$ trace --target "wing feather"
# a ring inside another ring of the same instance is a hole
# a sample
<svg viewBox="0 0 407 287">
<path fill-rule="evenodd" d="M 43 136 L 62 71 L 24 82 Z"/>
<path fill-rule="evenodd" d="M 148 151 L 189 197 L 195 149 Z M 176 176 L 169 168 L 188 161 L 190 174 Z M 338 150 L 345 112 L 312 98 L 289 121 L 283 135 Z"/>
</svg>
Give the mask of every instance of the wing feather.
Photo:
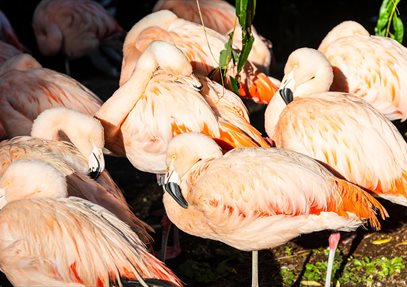
<svg viewBox="0 0 407 287">
<path fill-rule="evenodd" d="M 400 192 L 406 195 L 406 191 L 394 189 L 395 186 L 401 186 L 396 182 L 403 181 L 403 175 L 407 169 L 407 146 L 404 140 L 393 124 L 374 108 L 358 97 L 337 93 L 315 95 L 311 98 L 298 98 L 288 105 L 280 116 L 275 140 L 277 146 L 301 152 L 328 164 L 348 180 L 373 191 L 381 193 L 396 193 Z"/>
<path fill-rule="evenodd" d="M 44 286 L 51 286 L 57 281 L 68 284 L 81 283 L 87 286 L 109 286 L 109 282 L 120 282 L 120 277 L 140 281 L 144 278 L 156 278 L 170 281 L 175 286 L 180 286 L 179 280 L 164 264 L 147 252 L 145 247 L 138 237 L 128 226 L 102 207 L 79 198 L 71 197 L 57 200 L 49 199 L 31 199 L 15 201 L 9 204 L 0 212 L 1 246 L 1 267 L 13 285 L 25 286 L 29 283 Z M 20 271 L 24 272 L 28 276 L 20 276 Z M 41 281 L 49 277 L 53 281 Z"/>
</svg>

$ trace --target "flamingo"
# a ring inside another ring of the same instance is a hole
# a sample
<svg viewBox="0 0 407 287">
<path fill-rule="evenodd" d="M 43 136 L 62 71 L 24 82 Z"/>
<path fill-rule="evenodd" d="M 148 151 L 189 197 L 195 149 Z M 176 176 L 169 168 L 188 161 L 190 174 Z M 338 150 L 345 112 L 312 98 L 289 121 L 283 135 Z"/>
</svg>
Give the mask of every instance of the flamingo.
<svg viewBox="0 0 407 287">
<path fill-rule="evenodd" d="M 253 147 L 236 148 L 224 154 L 214 140 L 200 133 L 184 133 L 173 138 L 168 146 L 166 159 L 167 169 L 164 191 L 163 202 L 169 218 L 178 228 L 192 235 L 220 241 L 240 250 L 253 251 L 253 265 L 252 286 L 258 286 L 257 273 L 257 250 L 276 247 L 302 234 L 328 229 L 349 231 L 354 230 L 368 220 L 375 229 L 381 227 L 375 212 L 378 210 L 383 218 L 387 216 L 386 210 L 370 195 L 358 186 L 337 177 L 317 161 L 305 155 L 285 149 Z"/>
<path fill-rule="evenodd" d="M 160 10 L 146 16 L 135 24 L 126 35 L 123 47 L 123 59 L 119 83 L 121 87 L 131 76 L 138 59 L 145 48 L 154 40 L 162 40 L 173 44 L 181 49 L 192 65 L 196 74 L 206 76 L 218 67 L 218 62 L 220 53 L 228 39 L 227 37 L 209 28 L 205 29 L 199 24 L 179 18 L 172 12 L 168 10 Z M 239 89 L 240 96 L 253 99 L 256 103 L 267 103 L 278 87 L 279 81 L 262 73 L 256 68 L 254 64 L 248 61 L 240 74 Z M 230 63 L 227 76 L 236 76 L 237 72 L 233 63 Z"/>
<path fill-rule="evenodd" d="M 143 286 L 150 286 L 148 278 L 164 280 L 174 286 L 182 286 L 179 280 L 168 267 L 148 252 L 145 245 L 129 226 L 103 207 L 83 199 L 75 197 L 49 198 L 49 194 L 67 194 L 67 187 L 63 174 L 46 162 L 24 161 L 14 162 L 15 177 L 0 178 L 1 207 L 0 216 L 0 267 L 14 286 L 111 286 L 110 283 L 122 287 L 123 281 L 136 280 Z"/>
<path fill-rule="evenodd" d="M 223 0 L 201 0 L 198 7 L 196 0 L 158 0 L 153 8 L 153 12 L 161 10 L 169 10 L 176 14 L 179 17 L 195 23 L 202 24 L 200 14 L 201 13 L 204 26 L 214 30 L 224 35 L 228 35 L 235 28 L 233 43 L 238 47 L 242 47 L 242 36 L 241 27 L 237 20 L 235 8 L 234 6 Z M 257 33 L 256 29 L 252 25 L 251 29 L 254 39 L 253 45 L 249 55 L 248 60 L 252 62 L 262 71 L 267 74 L 268 74 L 272 56 L 271 51 L 272 44 Z"/>
<path fill-rule="evenodd" d="M 120 65 L 122 58 L 121 54 L 122 40 L 124 31 L 115 19 L 98 2 L 90 0 L 74 1 L 76 0 L 42 0 L 36 7 L 33 16 L 32 23 L 37 44 L 40 51 L 43 55 L 48 56 L 56 55 L 60 53 L 72 59 L 89 56 L 95 66 L 113 76 L 118 76 L 118 70 L 108 62 L 112 60 L 113 64 Z M 69 75 L 69 62 L 66 60 L 66 70 Z"/>
<path fill-rule="evenodd" d="M 407 145 L 402 136 L 390 120 L 363 99 L 353 94 L 341 92 L 329 92 L 333 77 L 332 67 L 324 55 L 315 49 L 307 48 L 300 48 L 291 53 L 285 67 L 285 74 L 280 89 L 272 99 L 266 109 L 265 114 L 265 125 L 266 133 L 278 148 L 284 148 L 305 154 L 327 164 L 349 181 L 372 192 L 376 195 L 397 204 L 407 206 Z M 339 233 L 330 240 L 330 253 L 334 252 L 340 238 Z"/>
<path fill-rule="evenodd" d="M 387 37 L 371 35 L 363 26 L 354 21 L 344 21 L 332 29 L 322 41 L 318 49 L 325 55 L 333 67 L 334 77 L 331 90 L 336 91 L 348 92 L 361 97 L 391 120 L 398 120 L 405 121 L 407 116 L 407 82 L 405 79 L 407 76 L 407 48 L 393 39 Z"/>
<path fill-rule="evenodd" d="M 246 108 L 238 97 L 215 82 L 203 77 L 197 78 L 193 73 L 191 64 L 181 50 L 169 43 L 157 40 L 151 43 L 144 51 L 138 60 L 134 71 L 130 79 L 116 91 L 102 106 L 97 112 L 95 116 L 103 124 L 105 135 L 106 147 L 115 154 L 127 157 L 134 167 L 142 171 L 158 174 L 164 174 L 166 169 L 165 164 L 165 156 L 168 143 L 173 136 L 182 132 L 193 131 L 206 133 L 220 142 L 226 150 L 237 146 L 269 146 L 258 131 L 250 124 Z"/>
<path fill-rule="evenodd" d="M 337 92 L 328 92 L 333 76 L 331 65 L 323 54 L 315 49 L 307 48 L 300 48 L 291 53 L 285 67 L 285 73 L 279 93 L 286 98 L 291 96 L 295 100 L 287 99 L 287 105 L 277 93 L 273 98 L 265 111 L 265 127 L 267 135 L 274 141 L 277 147 L 285 148 L 306 154 L 328 164 L 348 180 L 374 193 L 378 196 L 395 203 L 407 206 L 407 144 L 400 133 L 390 120 L 361 98 L 349 93 Z"/>
<path fill-rule="evenodd" d="M 2 66 L 0 77 L 0 124 L 3 128 L 4 132 L 0 134 L 1 138 L 10 138 L 21 135 L 30 135 L 32 123 L 42 111 L 53 107 L 62 106 L 93 116 L 102 104 L 102 100 L 97 97 L 94 93 L 73 78 L 62 73 L 49 69 L 41 67 L 39 63 L 31 56 L 27 54 L 22 54 L 13 57 L 7 61 L 7 65 L 8 69 Z"/>
<path fill-rule="evenodd" d="M 0 10 L 0 40 L 7 43 L 11 45 L 17 49 L 21 52 L 28 52 L 28 50 L 21 42 L 14 30 L 9 20 L 2 10 Z"/>
</svg>

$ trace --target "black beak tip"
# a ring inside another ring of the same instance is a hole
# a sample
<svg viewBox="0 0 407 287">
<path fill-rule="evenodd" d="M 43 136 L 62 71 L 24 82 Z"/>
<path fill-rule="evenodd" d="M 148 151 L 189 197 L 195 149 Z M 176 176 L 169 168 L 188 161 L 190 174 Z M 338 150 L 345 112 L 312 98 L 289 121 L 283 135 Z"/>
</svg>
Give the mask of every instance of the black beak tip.
<svg viewBox="0 0 407 287">
<path fill-rule="evenodd" d="M 92 171 L 91 169 L 88 173 L 88 176 L 95 180 L 99 177 L 101 172 L 97 169 L 98 170 Z"/>
<path fill-rule="evenodd" d="M 174 182 L 164 183 L 164 190 L 171 195 L 178 204 L 185 209 L 188 208 L 188 204 L 184 197 L 183 197 L 180 186 Z"/>
<path fill-rule="evenodd" d="M 280 96 L 283 98 L 283 99 L 286 104 L 287 105 L 293 101 L 293 93 L 291 89 L 287 88 L 284 88 L 279 91 Z"/>
</svg>

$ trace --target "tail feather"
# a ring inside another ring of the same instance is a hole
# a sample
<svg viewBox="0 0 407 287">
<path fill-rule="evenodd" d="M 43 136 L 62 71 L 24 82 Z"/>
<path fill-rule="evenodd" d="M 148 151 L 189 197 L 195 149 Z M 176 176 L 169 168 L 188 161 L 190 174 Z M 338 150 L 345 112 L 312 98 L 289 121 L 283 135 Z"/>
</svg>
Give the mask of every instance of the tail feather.
<svg viewBox="0 0 407 287">
<path fill-rule="evenodd" d="M 119 199 L 105 188 L 105 187 L 86 176 L 78 173 L 73 173 L 67 177 L 68 189 L 68 193 L 70 196 L 74 196 L 86 199 L 101 206 L 102 206 L 114 214 L 120 219 L 131 227 L 134 232 L 136 232 L 140 239 L 147 245 L 151 244 L 153 240 L 149 232 L 153 232 L 153 228 L 138 218 L 131 210 L 127 202 Z"/>
<path fill-rule="evenodd" d="M 360 218 L 369 220 L 371 226 L 377 230 L 379 230 L 381 226 L 378 218 L 377 217 L 377 212 L 379 212 L 382 219 L 384 220 L 389 216 L 387 210 L 370 194 L 359 187 L 345 180 L 336 178 L 334 179 L 337 189 L 336 189 L 340 194 L 340 202 L 334 199 L 330 206 L 335 206 L 336 211 L 342 215 L 347 216 L 347 213 L 353 213 Z"/>
<path fill-rule="evenodd" d="M 220 133 L 220 137 L 217 139 L 224 142 L 229 145 L 233 148 L 238 147 L 270 147 L 269 145 L 260 134 L 259 132 L 255 133 L 255 128 L 251 126 L 250 131 L 257 135 L 256 137 L 252 137 L 245 132 L 233 125 L 226 121 L 221 120 L 219 121 Z M 249 127 L 251 125 L 248 125 L 248 129 Z"/>
<path fill-rule="evenodd" d="M 279 88 L 277 84 L 278 80 L 274 81 L 275 83 L 272 82 L 268 76 L 263 73 L 259 73 L 252 79 L 248 80 L 244 83 L 240 84 L 239 92 L 242 97 L 250 98 L 257 103 L 264 104 L 268 104 L 273 96 Z"/>
</svg>

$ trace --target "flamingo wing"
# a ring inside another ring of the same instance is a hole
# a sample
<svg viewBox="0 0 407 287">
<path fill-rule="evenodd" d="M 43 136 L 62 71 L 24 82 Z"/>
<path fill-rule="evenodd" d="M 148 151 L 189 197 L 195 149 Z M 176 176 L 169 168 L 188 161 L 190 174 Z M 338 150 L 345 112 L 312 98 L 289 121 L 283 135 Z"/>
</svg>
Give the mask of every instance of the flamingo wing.
<svg viewBox="0 0 407 287">
<path fill-rule="evenodd" d="M 102 101 L 88 89 L 75 80 L 71 78 L 44 68 L 38 68 L 25 71 L 11 70 L 1 75 L 0 88 L 1 97 L 0 114 L 0 120 L 10 138 L 19 135 L 29 135 L 31 131 L 32 121 L 44 110 L 52 107 L 63 106 L 73 109 L 86 114 L 92 115 L 100 108 Z"/>
<path fill-rule="evenodd" d="M 110 192 L 96 181 L 83 174 L 75 172 L 66 177 L 68 188 L 68 195 L 83 198 L 95 204 L 102 206 L 114 214 L 120 219 L 131 227 L 137 234 L 140 239 L 146 244 L 152 243 L 153 240 L 149 233 L 154 230 L 147 224 L 142 221 L 133 213 L 125 200 L 122 200 L 123 195 L 119 190 L 121 197 L 117 198 L 115 193 Z"/>
<path fill-rule="evenodd" d="M 49 199 L 32 199 L 20 200 L 7 204 L 0 213 L 1 245 L 1 261 L 2 270 L 14 285 L 23 286 L 31 285 L 52 286 L 64 284 L 71 286 L 109 286 L 109 282 L 118 283 L 123 278 L 142 281 L 142 278 L 156 278 L 170 281 L 175 286 L 181 285 L 176 277 L 163 263 L 147 252 L 144 245 L 137 236 L 128 226 L 104 208 L 79 198 L 71 197 L 57 200 Z"/>
<path fill-rule="evenodd" d="M 298 98 L 288 105 L 280 116 L 275 138 L 276 146 L 298 151 L 328 164 L 350 181 L 382 195 L 386 193 L 393 194 L 401 193 L 407 196 L 405 189 L 407 169 L 407 146 L 404 140 L 393 124 L 374 108 L 358 97 L 337 93 L 324 93 L 308 98 Z"/>
<path fill-rule="evenodd" d="M 233 150 L 227 153 L 220 159 L 214 161 L 205 168 L 190 176 L 188 180 L 191 187 L 186 198 L 190 206 L 203 214 L 203 224 L 209 226 L 208 238 L 218 239 L 245 251 L 244 241 L 253 242 L 247 246 L 256 246 L 260 249 L 273 247 L 281 244 L 301 234 L 326 229 L 334 229 L 351 230 L 357 228 L 364 220 L 369 220 L 373 226 L 378 227 L 379 223 L 375 214 L 375 208 L 380 209 L 383 216 L 386 214 L 378 202 L 372 197 L 356 186 L 335 177 L 326 169 L 314 160 L 304 155 L 294 152 L 272 148 L 268 149 L 254 148 L 242 148 Z"/>
</svg>

